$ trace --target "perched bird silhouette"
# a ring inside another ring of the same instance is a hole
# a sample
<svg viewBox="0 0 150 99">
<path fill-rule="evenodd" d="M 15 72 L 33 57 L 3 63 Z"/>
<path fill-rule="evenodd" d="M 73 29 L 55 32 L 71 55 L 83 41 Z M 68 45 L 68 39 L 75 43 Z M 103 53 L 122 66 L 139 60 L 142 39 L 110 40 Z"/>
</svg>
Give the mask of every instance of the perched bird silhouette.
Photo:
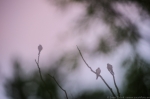
<svg viewBox="0 0 150 99">
<path fill-rule="evenodd" d="M 39 45 L 38 48 L 39 52 L 38 54 L 39 56 L 42 49 L 43 49 L 42 45 Z"/>
<path fill-rule="evenodd" d="M 100 68 L 97 68 L 96 71 L 96 75 L 97 73 L 96 78 L 97 80 L 98 78 L 98 77 L 101 72 Z"/>
<path fill-rule="evenodd" d="M 114 75 L 113 69 L 112 65 L 108 63 L 107 66 L 108 71 L 113 75 Z"/>
</svg>

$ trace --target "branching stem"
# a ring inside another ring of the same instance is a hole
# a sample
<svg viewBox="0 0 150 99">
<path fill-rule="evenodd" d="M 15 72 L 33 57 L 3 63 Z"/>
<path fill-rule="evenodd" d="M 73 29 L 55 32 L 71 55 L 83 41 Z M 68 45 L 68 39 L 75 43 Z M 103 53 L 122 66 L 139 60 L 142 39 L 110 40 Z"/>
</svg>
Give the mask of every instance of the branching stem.
<svg viewBox="0 0 150 99">
<path fill-rule="evenodd" d="M 117 90 L 118 95 L 120 98 L 120 93 L 115 80 L 115 76 L 113 75 L 112 74 L 114 82 L 114 83 Z"/>
<path fill-rule="evenodd" d="M 66 99 L 68 99 L 68 96 L 66 90 L 63 89 L 60 85 L 55 78 L 56 77 L 54 77 L 49 74 L 48 74 L 56 83 L 60 88 L 62 90 L 63 90 L 66 96 Z"/>
<path fill-rule="evenodd" d="M 42 81 L 43 82 L 45 87 L 47 91 L 50 95 L 51 99 L 52 99 L 52 94 L 51 93 L 47 88 L 46 83 L 43 78 L 41 72 L 41 70 L 39 64 L 39 56 L 41 55 L 38 55 L 38 62 L 35 60 L 36 63 L 39 71 L 40 77 Z"/>
<path fill-rule="evenodd" d="M 40 53 L 42 49 L 42 46 L 40 44 L 38 48 L 39 50 L 38 57 L 38 61 L 35 60 L 36 63 L 39 71 L 40 77 L 42 81 L 44 84 L 44 86 L 47 91 L 50 95 L 51 99 L 52 99 L 52 94 L 51 93 L 47 88 L 46 83 L 43 78 L 42 75 L 41 70 L 39 64 Z M 66 90 L 63 89 L 60 85 L 55 78 L 56 77 L 54 77 L 49 74 L 48 74 L 56 83 L 65 93 L 66 97 L 66 99 L 68 99 L 68 96 Z"/>
<path fill-rule="evenodd" d="M 80 55 L 82 58 L 87 67 L 95 74 L 97 75 L 95 71 L 93 70 L 92 69 L 87 63 L 83 57 L 83 56 L 79 48 L 78 47 L 77 45 L 78 52 L 79 50 Z M 103 81 L 109 89 L 114 97 L 117 98 L 112 89 L 106 82 L 101 75 L 98 75 Z"/>
</svg>

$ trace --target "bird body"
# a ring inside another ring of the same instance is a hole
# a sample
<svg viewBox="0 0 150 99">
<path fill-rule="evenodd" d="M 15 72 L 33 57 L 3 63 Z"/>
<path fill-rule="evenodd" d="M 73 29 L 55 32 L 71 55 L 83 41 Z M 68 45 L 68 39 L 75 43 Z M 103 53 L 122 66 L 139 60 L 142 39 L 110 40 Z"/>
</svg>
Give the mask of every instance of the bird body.
<svg viewBox="0 0 150 99">
<path fill-rule="evenodd" d="M 100 68 L 97 68 L 96 71 L 96 75 L 97 73 L 96 78 L 97 79 L 98 79 L 98 75 L 99 76 L 101 71 Z"/>
</svg>

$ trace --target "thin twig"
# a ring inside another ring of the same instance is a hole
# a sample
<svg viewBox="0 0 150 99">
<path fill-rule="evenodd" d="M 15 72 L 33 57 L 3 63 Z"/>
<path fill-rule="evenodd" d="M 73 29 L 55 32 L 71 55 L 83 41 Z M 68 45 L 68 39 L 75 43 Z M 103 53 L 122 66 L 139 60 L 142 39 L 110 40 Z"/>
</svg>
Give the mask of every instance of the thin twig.
<svg viewBox="0 0 150 99">
<path fill-rule="evenodd" d="M 87 63 L 83 57 L 83 56 L 79 48 L 78 49 L 78 45 L 77 48 L 84 62 L 91 71 L 97 75 L 97 73 L 93 70 L 92 69 Z M 98 76 L 100 77 L 109 89 L 111 92 L 113 96 L 117 98 L 112 89 L 106 82 L 100 74 Z"/>
<path fill-rule="evenodd" d="M 74 99 L 74 96 L 71 94 L 72 99 Z"/>
<path fill-rule="evenodd" d="M 115 80 L 115 76 L 113 74 L 113 78 L 115 86 L 117 90 L 118 95 L 120 98 L 120 93 Z"/>
<path fill-rule="evenodd" d="M 38 62 L 37 62 L 39 65 L 39 60 L 40 54 L 38 54 Z"/>
<path fill-rule="evenodd" d="M 35 60 L 36 63 L 39 71 L 40 77 L 42 81 L 43 82 L 45 87 L 47 91 L 50 95 L 51 99 L 52 99 L 52 94 L 51 93 L 47 88 L 46 83 L 43 78 L 41 72 L 41 70 L 39 66 L 39 54 L 38 56 L 38 62 Z"/>
<path fill-rule="evenodd" d="M 68 96 L 66 90 L 63 89 L 60 85 L 55 78 L 56 77 L 54 77 L 49 74 L 48 74 L 56 83 L 64 92 L 66 96 L 66 99 L 68 99 Z"/>
<path fill-rule="evenodd" d="M 66 96 L 66 99 L 68 99 L 68 96 L 66 90 L 63 89 L 60 85 L 55 78 L 56 77 L 54 77 L 49 74 L 48 74 L 56 83 L 60 88 L 61 89 L 63 90 Z"/>
</svg>

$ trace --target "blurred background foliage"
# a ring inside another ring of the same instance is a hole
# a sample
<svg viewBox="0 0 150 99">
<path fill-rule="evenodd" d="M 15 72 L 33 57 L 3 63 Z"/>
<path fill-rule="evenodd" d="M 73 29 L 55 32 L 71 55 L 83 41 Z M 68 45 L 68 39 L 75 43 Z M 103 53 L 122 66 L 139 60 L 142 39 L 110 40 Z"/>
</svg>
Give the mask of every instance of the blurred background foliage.
<svg viewBox="0 0 150 99">
<path fill-rule="evenodd" d="M 127 42 L 132 46 L 133 50 L 132 59 L 128 58 L 122 61 L 122 68 L 127 68 L 127 71 L 124 79 L 125 79 L 126 82 L 124 82 L 123 90 L 121 94 L 121 96 L 150 96 L 150 64 L 146 61 L 136 52 L 137 44 L 140 39 L 143 39 L 140 33 L 139 33 L 137 25 L 133 23 L 130 19 L 126 18 L 113 7 L 113 4 L 118 3 L 131 5 L 132 3 L 138 5 L 139 9 L 143 12 L 147 12 L 147 16 L 148 15 L 150 14 L 150 1 L 148 0 L 49 0 L 54 3 L 58 4 L 65 6 L 70 5 L 68 4 L 76 2 L 78 3 L 82 3 L 86 5 L 86 12 L 85 16 L 79 18 L 79 20 L 77 26 L 85 27 L 83 26 L 85 25 L 92 24 L 92 20 L 96 19 L 103 20 L 111 29 L 111 40 L 109 37 L 110 35 L 106 35 L 99 40 L 97 44 L 98 44 L 98 47 L 92 52 L 93 54 L 98 52 L 108 54 L 106 53 L 111 53 L 112 50 L 114 50 L 120 45 L 124 42 Z M 21 68 L 21 67 L 18 61 L 14 62 L 14 78 L 10 79 L 7 79 L 6 84 L 5 82 L 5 87 L 7 95 L 11 99 L 50 99 L 50 97 L 45 88 L 39 76 L 38 68 L 32 75 L 28 76 L 27 76 Z M 51 91 L 53 95 L 53 99 L 63 99 L 65 98 L 65 94 L 60 97 L 59 92 L 60 91 L 61 91 L 55 82 L 50 78 L 49 78 L 47 74 L 49 74 L 54 75 L 54 76 L 60 84 L 66 80 L 67 74 L 60 73 L 59 70 L 61 65 L 64 64 L 71 64 L 72 68 L 70 71 L 72 70 L 76 70 L 78 67 L 79 58 L 79 54 L 75 53 L 77 54 L 71 54 L 69 57 L 69 54 L 66 54 L 50 66 L 48 67 L 55 67 L 53 68 L 47 68 L 41 71 L 44 79 L 46 83 L 47 88 Z M 76 96 L 72 95 L 69 94 L 69 99 L 104 99 L 108 96 L 112 96 L 110 92 L 105 92 L 102 90 L 92 92 L 92 91 L 88 90 Z M 117 20 L 121 21 L 122 25 L 118 25 L 116 24 L 116 20 Z M 142 13 L 140 17 L 145 17 Z M 86 49 L 88 48 L 83 48 Z"/>
</svg>

